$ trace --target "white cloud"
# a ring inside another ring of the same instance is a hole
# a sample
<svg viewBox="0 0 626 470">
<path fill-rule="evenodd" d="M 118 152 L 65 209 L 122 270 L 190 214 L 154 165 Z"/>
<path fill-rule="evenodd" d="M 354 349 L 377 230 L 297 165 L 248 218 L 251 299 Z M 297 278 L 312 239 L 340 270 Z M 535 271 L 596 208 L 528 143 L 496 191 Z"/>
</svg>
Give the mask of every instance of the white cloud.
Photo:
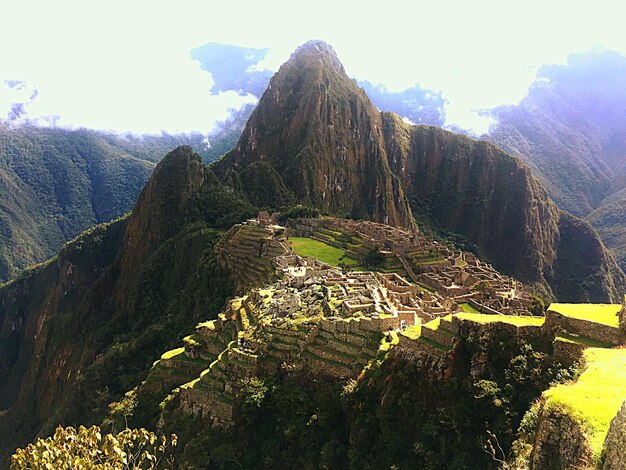
<svg viewBox="0 0 626 470">
<path fill-rule="evenodd" d="M 626 52 L 626 37 L 623 33 L 620 2 L 609 0 L 592 3 L 572 0 L 514 2 L 501 0 L 424 2 L 394 1 L 387 2 L 319 0 L 303 9 L 285 0 L 219 2 L 193 1 L 166 2 L 141 0 L 100 2 L 79 0 L 36 1 L 26 0 L 5 5 L 0 20 L 0 80 L 20 79 L 39 89 L 40 95 L 29 111 L 37 115 L 59 114 L 63 124 L 142 132 L 208 129 L 215 120 L 225 117 L 228 107 L 238 107 L 253 98 L 230 93 L 215 97 L 207 96 L 212 79 L 187 57 L 191 48 L 210 41 L 271 48 L 269 56 L 255 68 L 276 70 L 298 45 L 311 38 L 323 39 L 334 45 L 350 76 L 385 84 L 392 91 L 418 84 L 441 92 L 447 100 L 448 123 L 475 128 L 484 127 L 484 120 L 471 110 L 514 103 L 523 97 L 536 69 L 545 63 L 564 63 L 567 54 L 600 45 Z M 7 107 L 7 92 L 0 86 L 0 115 Z"/>
</svg>

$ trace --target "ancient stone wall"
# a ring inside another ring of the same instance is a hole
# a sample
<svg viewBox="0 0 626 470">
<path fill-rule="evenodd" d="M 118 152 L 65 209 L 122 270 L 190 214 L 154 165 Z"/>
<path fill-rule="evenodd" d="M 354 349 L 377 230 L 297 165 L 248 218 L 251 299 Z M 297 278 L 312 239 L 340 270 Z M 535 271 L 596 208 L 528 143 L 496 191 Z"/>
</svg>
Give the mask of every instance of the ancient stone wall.
<svg viewBox="0 0 626 470">
<path fill-rule="evenodd" d="M 626 466 L 626 400 L 617 414 L 612 420 L 606 437 L 604 442 L 602 470 L 623 470 Z"/>
<path fill-rule="evenodd" d="M 553 344 L 553 356 L 563 364 L 563 365 L 568 366 L 576 362 L 580 361 L 584 350 L 586 347 L 584 344 L 568 341 L 561 340 L 557 338 Z"/>
<path fill-rule="evenodd" d="M 546 313 L 546 317 L 544 329 L 554 335 L 562 331 L 587 337 L 595 340 L 614 345 L 620 344 L 619 328 L 587 320 L 572 318 L 553 311 L 549 309 Z"/>
</svg>

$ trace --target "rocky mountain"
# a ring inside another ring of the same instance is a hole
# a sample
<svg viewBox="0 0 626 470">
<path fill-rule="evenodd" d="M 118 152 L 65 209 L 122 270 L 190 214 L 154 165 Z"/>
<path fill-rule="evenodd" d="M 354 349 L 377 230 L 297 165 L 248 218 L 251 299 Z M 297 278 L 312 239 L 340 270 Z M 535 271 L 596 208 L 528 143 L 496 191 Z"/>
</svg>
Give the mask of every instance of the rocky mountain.
<svg viewBox="0 0 626 470">
<path fill-rule="evenodd" d="M 215 260 L 214 246 L 220 237 L 216 228 L 223 229 L 254 213 L 249 204 L 222 186 L 189 147 L 181 147 L 164 158 L 141 194 L 132 215 L 91 229 L 64 247 L 59 255 L 2 287 L 0 297 L 0 406 L 0 440 L 4 446 L 15 441 L 22 442 L 40 430 L 46 433 L 59 422 L 90 422 L 101 417 L 111 399 L 134 386 L 164 346 L 175 340 L 178 332 L 183 332 L 220 309 L 233 287 L 228 276 Z"/>
<path fill-rule="evenodd" d="M 560 66 L 545 66 L 538 72 L 536 81 L 520 105 L 496 109 L 493 114 L 498 123 L 489 135 L 489 139 L 514 155 L 520 155 L 547 183 L 548 192 L 559 205 L 575 215 L 584 216 L 596 208 L 607 195 L 614 191 L 612 180 L 620 175 L 626 155 L 624 136 L 626 132 L 626 97 L 625 86 L 626 58 L 613 51 L 599 51 L 570 56 L 568 64 Z"/>
<path fill-rule="evenodd" d="M 0 124 L 0 177 L 2 181 L 0 211 L 0 279 L 6 280 L 28 265 L 54 256 L 65 242 L 95 224 L 110 220 L 132 209 L 137 195 L 153 169 L 153 163 L 124 151 L 92 132 L 22 127 L 16 128 Z"/>
<path fill-rule="evenodd" d="M 212 161 L 232 148 L 241 131 L 236 113 L 229 121 L 219 123 L 209 137 L 210 147 L 207 147 L 206 136 L 200 134 L 180 135 L 151 135 L 147 136 L 123 135 L 86 130 L 69 130 L 0 124 L 0 281 L 6 281 L 28 266 L 45 260 L 57 253 L 64 244 L 91 226 L 112 220 L 131 210 L 139 192 L 146 182 L 156 163 L 169 151 L 182 144 L 192 145 L 207 163 Z"/>
<path fill-rule="evenodd" d="M 624 282 L 623 274 L 594 233 L 582 222 L 576 225 L 581 231 L 563 229 L 566 220 L 524 163 L 492 145 L 428 126 L 411 126 L 393 114 L 379 112 L 356 83 L 348 78 L 333 50 L 325 43 L 311 42 L 298 49 L 274 77 L 251 117 L 235 149 L 214 165 L 215 171 L 224 181 L 240 189 L 257 205 L 279 209 L 296 201 L 335 215 L 365 218 L 411 228 L 414 216 L 438 229 L 463 235 L 476 246 L 483 256 L 504 272 L 536 285 L 549 294 L 573 300 L 617 298 Z M 559 248 L 576 243 L 595 255 L 576 265 L 581 269 L 566 272 L 559 265 Z"/>
<path fill-rule="evenodd" d="M 247 448 L 250 466 L 309 462 L 346 467 L 350 450 L 354 463 L 365 457 L 371 468 L 396 457 L 406 466 L 417 461 L 436 469 L 449 457 L 436 449 L 451 448 L 453 462 L 493 462 L 478 443 L 486 430 L 502 431 L 509 445 L 524 411 L 559 370 L 542 339 L 540 354 L 528 349 L 515 328 L 506 328 L 506 342 L 496 328 L 468 335 L 453 376 L 437 357 L 400 351 L 376 373 L 396 338 L 358 327 L 366 321 L 330 326 L 314 342 L 307 319 L 283 326 L 278 338 L 252 334 L 242 341 L 265 342 L 286 354 L 297 345 L 300 327 L 321 358 L 328 360 L 328 371 L 352 368 L 372 360 L 370 387 L 349 398 L 357 385 L 309 374 L 298 364 L 268 359 L 274 373 L 265 383 L 256 376 L 230 375 L 230 370 L 246 371 L 253 358 L 239 351 L 239 332 L 255 327 L 258 317 L 246 314 L 246 305 L 272 306 L 271 292 L 252 294 L 237 306 L 227 302 L 239 289 L 265 286 L 274 281 L 272 253 L 283 248 L 284 230 L 278 229 L 270 242 L 264 230 L 232 228 L 262 209 L 330 213 L 387 222 L 411 230 L 427 222 L 434 231 L 458 231 L 495 265 L 565 300 L 609 301 L 623 291 L 624 278 L 589 225 L 558 210 L 524 164 L 486 142 L 476 141 L 431 127 L 408 125 L 396 115 L 380 113 L 347 75 L 330 46 L 315 41 L 301 47 L 273 78 L 234 150 L 208 168 L 188 145 L 171 152 L 156 166 L 131 215 L 89 230 L 62 249 L 58 256 L 0 287 L 0 445 L 3 456 L 38 435 L 48 435 L 57 424 L 85 424 L 129 420 L 133 426 L 156 426 L 156 411 L 172 412 L 163 424 L 200 438 L 184 449 L 187 462 L 200 462 L 208 450 L 221 465 Z M 247 390 L 247 400 L 234 433 L 202 433 L 202 403 L 182 414 L 175 411 L 186 404 L 167 394 L 199 373 L 209 382 L 187 387 L 190 395 L 225 384 L 214 405 L 221 410 L 236 410 L 233 390 Z M 305 294 L 320 312 L 324 287 L 309 283 Z M 423 429 L 394 428 L 408 406 L 407 422 L 426 416 Z M 431 352 L 439 348 L 432 338 L 450 344 L 447 331 L 435 331 L 423 342 Z M 210 347 L 207 357 L 190 357 L 177 347 L 184 335 L 185 348 Z M 277 444 L 273 439 L 286 439 L 285 453 L 262 460 Z M 213 368 L 209 377 L 200 370 L 209 358 Z M 290 300 L 295 307 L 306 301 L 296 292 Z M 473 436 L 471 449 L 459 444 L 466 435 Z M 372 439 L 385 444 L 372 450 Z M 338 233 L 348 245 L 354 238 Z M 441 396 L 445 407 L 434 406 Z M 381 315 L 372 324 L 385 323 Z M 312 207 L 292 207 L 300 202 Z"/>
<path fill-rule="evenodd" d="M 385 151 L 380 114 L 357 84 L 348 78 L 333 50 L 325 43 L 313 42 L 299 49 L 271 80 L 268 88 L 248 122 L 236 148 L 215 165 L 216 174 L 240 188 L 260 205 L 285 205 L 295 200 L 331 213 L 371 219 L 407 227 L 414 224 L 408 204 L 397 179 L 390 170 Z M 264 189 L 263 199 L 259 197 L 261 186 L 256 182 L 262 182 Z"/>
</svg>

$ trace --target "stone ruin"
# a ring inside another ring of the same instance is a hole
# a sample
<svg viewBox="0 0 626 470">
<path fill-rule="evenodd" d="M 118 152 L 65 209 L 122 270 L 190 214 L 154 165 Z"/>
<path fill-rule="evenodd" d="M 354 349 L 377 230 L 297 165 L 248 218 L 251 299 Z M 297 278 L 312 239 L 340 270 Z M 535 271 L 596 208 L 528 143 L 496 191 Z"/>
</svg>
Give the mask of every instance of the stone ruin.
<svg viewBox="0 0 626 470">
<path fill-rule="evenodd" d="M 336 247 L 345 249 L 347 255 L 356 259 L 363 259 L 366 250 L 379 250 L 383 256 L 397 258 L 400 268 L 397 272 L 415 283 L 433 291 L 444 299 L 451 299 L 453 303 L 468 303 L 478 310 L 484 313 L 518 315 L 528 315 L 533 299 L 522 283 L 498 272 L 489 264 L 481 261 L 472 253 L 452 250 L 448 247 L 416 231 L 411 231 L 373 222 L 324 217 L 309 219 L 295 219 L 287 222 L 288 235 L 308 237 Z M 485 292 L 473 292 L 472 287 L 482 280 L 488 286 Z M 356 243 L 342 242 L 342 237 Z M 419 262 L 424 256 L 428 257 L 425 262 Z"/>
</svg>

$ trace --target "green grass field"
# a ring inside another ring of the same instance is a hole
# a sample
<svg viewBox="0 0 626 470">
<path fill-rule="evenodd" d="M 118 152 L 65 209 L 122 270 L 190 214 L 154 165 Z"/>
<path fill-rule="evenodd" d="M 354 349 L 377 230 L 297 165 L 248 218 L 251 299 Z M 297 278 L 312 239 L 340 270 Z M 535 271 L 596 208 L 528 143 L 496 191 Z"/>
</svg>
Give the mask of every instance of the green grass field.
<svg viewBox="0 0 626 470">
<path fill-rule="evenodd" d="M 410 326 L 402 330 L 401 334 L 409 338 L 414 340 L 420 337 L 421 333 L 421 329 L 422 325 L 420 324 L 415 324 L 417 325 Z"/>
<path fill-rule="evenodd" d="M 480 323 L 501 322 L 511 324 L 517 326 L 531 326 L 529 325 L 540 326 L 544 324 L 544 317 L 517 316 L 509 315 L 495 315 L 475 313 L 461 313 L 455 314 L 456 318 L 473 321 Z"/>
<path fill-rule="evenodd" d="M 342 262 L 349 266 L 360 264 L 358 261 L 345 255 L 345 251 L 341 249 L 334 247 L 313 239 L 304 237 L 290 237 L 289 240 L 296 254 L 303 257 L 314 257 L 323 262 L 333 266 L 337 266 Z"/>
<path fill-rule="evenodd" d="M 589 338 L 582 336 L 572 335 L 564 332 L 557 335 L 556 339 L 566 342 L 573 343 L 581 344 L 589 347 L 606 348 L 610 348 L 614 347 L 611 344 Z"/>
<path fill-rule="evenodd" d="M 570 304 L 552 303 L 548 309 L 553 311 L 572 318 L 582 319 L 617 327 L 619 326 L 618 318 L 616 314 L 621 308 L 621 304 Z"/>
<path fill-rule="evenodd" d="M 569 410 L 577 420 L 587 427 L 590 443 L 595 456 L 599 457 L 610 422 L 626 399 L 626 349 L 611 349 L 589 348 L 584 351 L 586 368 L 577 381 L 570 384 L 561 384 L 551 388 L 544 393 L 547 407 L 559 407 Z"/>
<path fill-rule="evenodd" d="M 479 314 L 482 313 L 473 307 L 468 303 L 462 303 L 458 306 L 465 312 L 470 313 Z"/>
</svg>

